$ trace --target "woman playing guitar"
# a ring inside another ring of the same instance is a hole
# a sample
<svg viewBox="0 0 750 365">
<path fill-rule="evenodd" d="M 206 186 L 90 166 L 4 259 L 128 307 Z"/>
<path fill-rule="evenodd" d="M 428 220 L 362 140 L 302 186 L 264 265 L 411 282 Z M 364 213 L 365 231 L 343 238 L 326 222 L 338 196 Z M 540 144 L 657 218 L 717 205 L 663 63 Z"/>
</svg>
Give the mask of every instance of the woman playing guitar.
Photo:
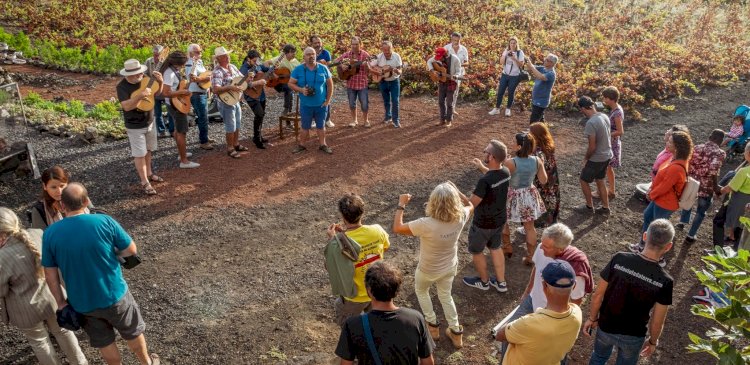
<svg viewBox="0 0 750 365">
<path fill-rule="evenodd" d="M 178 86 L 182 80 L 179 70 L 184 67 L 187 61 L 187 55 L 181 51 L 173 51 L 167 58 L 161 69 L 164 80 L 164 84 L 162 93 L 166 99 L 168 112 L 173 118 L 175 122 L 175 130 L 174 135 L 179 154 L 180 168 L 196 168 L 201 166 L 197 163 L 189 161 L 186 149 L 186 134 L 188 130 L 188 125 L 187 114 L 181 112 L 174 107 L 172 103 L 172 98 L 189 96 L 193 93 L 187 90 L 178 90 Z"/>
</svg>

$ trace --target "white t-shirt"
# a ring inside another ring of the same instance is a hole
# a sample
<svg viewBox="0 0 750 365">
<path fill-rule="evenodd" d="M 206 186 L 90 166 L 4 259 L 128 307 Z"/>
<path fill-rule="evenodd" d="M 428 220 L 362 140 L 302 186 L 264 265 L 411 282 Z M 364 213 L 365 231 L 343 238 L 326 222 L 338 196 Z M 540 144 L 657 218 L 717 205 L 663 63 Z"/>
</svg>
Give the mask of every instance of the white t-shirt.
<svg viewBox="0 0 750 365">
<path fill-rule="evenodd" d="M 171 67 L 164 72 L 163 77 L 164 84 L 170 86 L 172 92 L 176 91 L 179 86 L 179 79 Z M 170 98 L 165 98 L 166 101 L 170 106 L 171 104 Z"/>
<path fill-rule="evenodd" d="M 541 273 L 546 266 L 555 259 L 545 256 L 540 244 L 538 244 L 532 259 L 535 265 L 534 282 L 531 292 L 532 304 L 535 311 L 538 308 L 545 308 L 547 303 L 543 290 Z M 571 294 L 571 299 L 576 300 L 582 298 L 585 294 L 585 278 L 576 275 L 576 285 Z"/>
<path fill-rule="evenodd" d="M 448 54 L 456 55 L 460 61 L 461 65 L 469 61 L 469 55 L 468 50 L 464 45 L 460 45 L 457 53 L 454 49 L 452 43 L 448 43 L 444 48 L 450 53 Z M 460 76 L 465 74 L 465 68 L 461 66 L 459 76 Z"/>
<path fill-rule="evenodd" d="M 507 49 L 502 53 L 501 58 L 506 56 L 505 63 L 503 69 L 503 73 L 510 76 L 519 76 L 521 69 L 510 57 L 506 57 L 508 51 Z M 519 51 L 514 52 L 521 63 L 523 63 L 525 58 L 524 54 L 522 50 L 517 50 Z"/>
<path fill-rule="evenodd" d="M 390 60 L 386 59 L 383 53 L 379 54 L 374 62 L 374 65 L 380 67 L 390 66 L 396 68 L 402 66 L 402 60 L 399 54 L 392 52 Z M 393 72 L 392 76 L 384 79 L 386 81 L 392 81 L 400 78 L 400 74 Z"/>
<path fill-rule="evenodd" d="M 425 217 L 409 222 L 408 225 L 413 235 L 420 238 L 419 260 L 417 269 L 426 274 L 430 274 L 435 275 L 444 273 L 454 268 L 458 262 L 457 254 L 458 240 L 460 234 L 469 217 L 469 208 L 465 207 L 464 217 L 459 222 L 451 223 L 442 222 L 430 217 Z"/>
</svg>

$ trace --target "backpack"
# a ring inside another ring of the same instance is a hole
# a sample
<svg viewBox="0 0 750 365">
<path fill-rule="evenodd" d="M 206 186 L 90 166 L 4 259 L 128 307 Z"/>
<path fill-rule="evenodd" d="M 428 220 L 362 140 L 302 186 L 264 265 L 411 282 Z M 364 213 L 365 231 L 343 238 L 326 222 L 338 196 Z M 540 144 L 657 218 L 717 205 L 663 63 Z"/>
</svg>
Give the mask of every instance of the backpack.
<svg viewBox="0 0 750 365">
<path fill-rule="evenodd" d="M 685 171 L 686 175 L 686 181 L 685 185 L 681 194 L 678 194 L 679 202 L 679 208 L 683 210 L 690 210 L 695 204 L 697 200 L 700 187 L 700 182 L 688 175 L 687 170 L 684 166 L 681 165 Z"/>
</svg>

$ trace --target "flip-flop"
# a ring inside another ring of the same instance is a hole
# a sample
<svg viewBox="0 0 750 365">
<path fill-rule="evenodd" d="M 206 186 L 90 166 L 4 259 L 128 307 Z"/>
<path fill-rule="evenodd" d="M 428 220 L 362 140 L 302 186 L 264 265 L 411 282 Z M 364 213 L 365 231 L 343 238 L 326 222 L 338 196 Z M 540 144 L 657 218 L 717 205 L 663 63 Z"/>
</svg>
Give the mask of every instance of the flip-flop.
<svg viewBox="0 0 750 365">
<path fill-rule="evenodd" d="M 238 145 L 234 147 L 235 151 L 239 152 L 242 151 L 246 151 L 250 150 L 246 147 L 242 145 Z"/>
<path fill-rule="evenodd" d="M 227 155 L 230 157 L 237 159 L 241 158 L 241 156 L 237 151 L 233 150 L 231 151 L 227 151 Z"/>
<path fill-rule="evenodd" d="M 150 353 L 151 365 L 160 365 L 160 359 L 158 355 L 154 353 L 152 353 L 151 355 Z"/>
<path fill-rule="evenodd" d="M 152 182 L 164 182 L 165 180 L 157 175 L 156 174 L 152 174 L 151 176 L 150 174 L 149 180 Z"/>
</svg>

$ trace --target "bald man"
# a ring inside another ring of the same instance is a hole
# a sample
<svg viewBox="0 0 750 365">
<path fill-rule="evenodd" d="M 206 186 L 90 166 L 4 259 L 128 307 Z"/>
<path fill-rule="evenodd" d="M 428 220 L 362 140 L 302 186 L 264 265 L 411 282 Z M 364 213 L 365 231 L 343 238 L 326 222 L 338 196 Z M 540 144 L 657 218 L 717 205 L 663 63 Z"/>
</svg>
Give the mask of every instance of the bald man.
<svg viewBox="0 0 750 365">
<path fill-rule="evenodd" d="M 327 154 L 333 154 L 332 150 L 326 143 L 325 122 L 327 111 L 327 107 L 330 103 L 333 89 L 332 75 L 326 66 L 316 61 L 317 52 L 311 47 L 307 47 L 303 52 L 304 64 L 298 66 L 292 71 L 289 83 L 289 87 L 300 94 L 300 111 L 302 132 L 299 137 L 298 145 L 292 152 L 296 154 L 308 150 L 304 145 L 309 137 L 309 132 L 314 121 L 316 126 L 320 150 Z"/>
</svg>

